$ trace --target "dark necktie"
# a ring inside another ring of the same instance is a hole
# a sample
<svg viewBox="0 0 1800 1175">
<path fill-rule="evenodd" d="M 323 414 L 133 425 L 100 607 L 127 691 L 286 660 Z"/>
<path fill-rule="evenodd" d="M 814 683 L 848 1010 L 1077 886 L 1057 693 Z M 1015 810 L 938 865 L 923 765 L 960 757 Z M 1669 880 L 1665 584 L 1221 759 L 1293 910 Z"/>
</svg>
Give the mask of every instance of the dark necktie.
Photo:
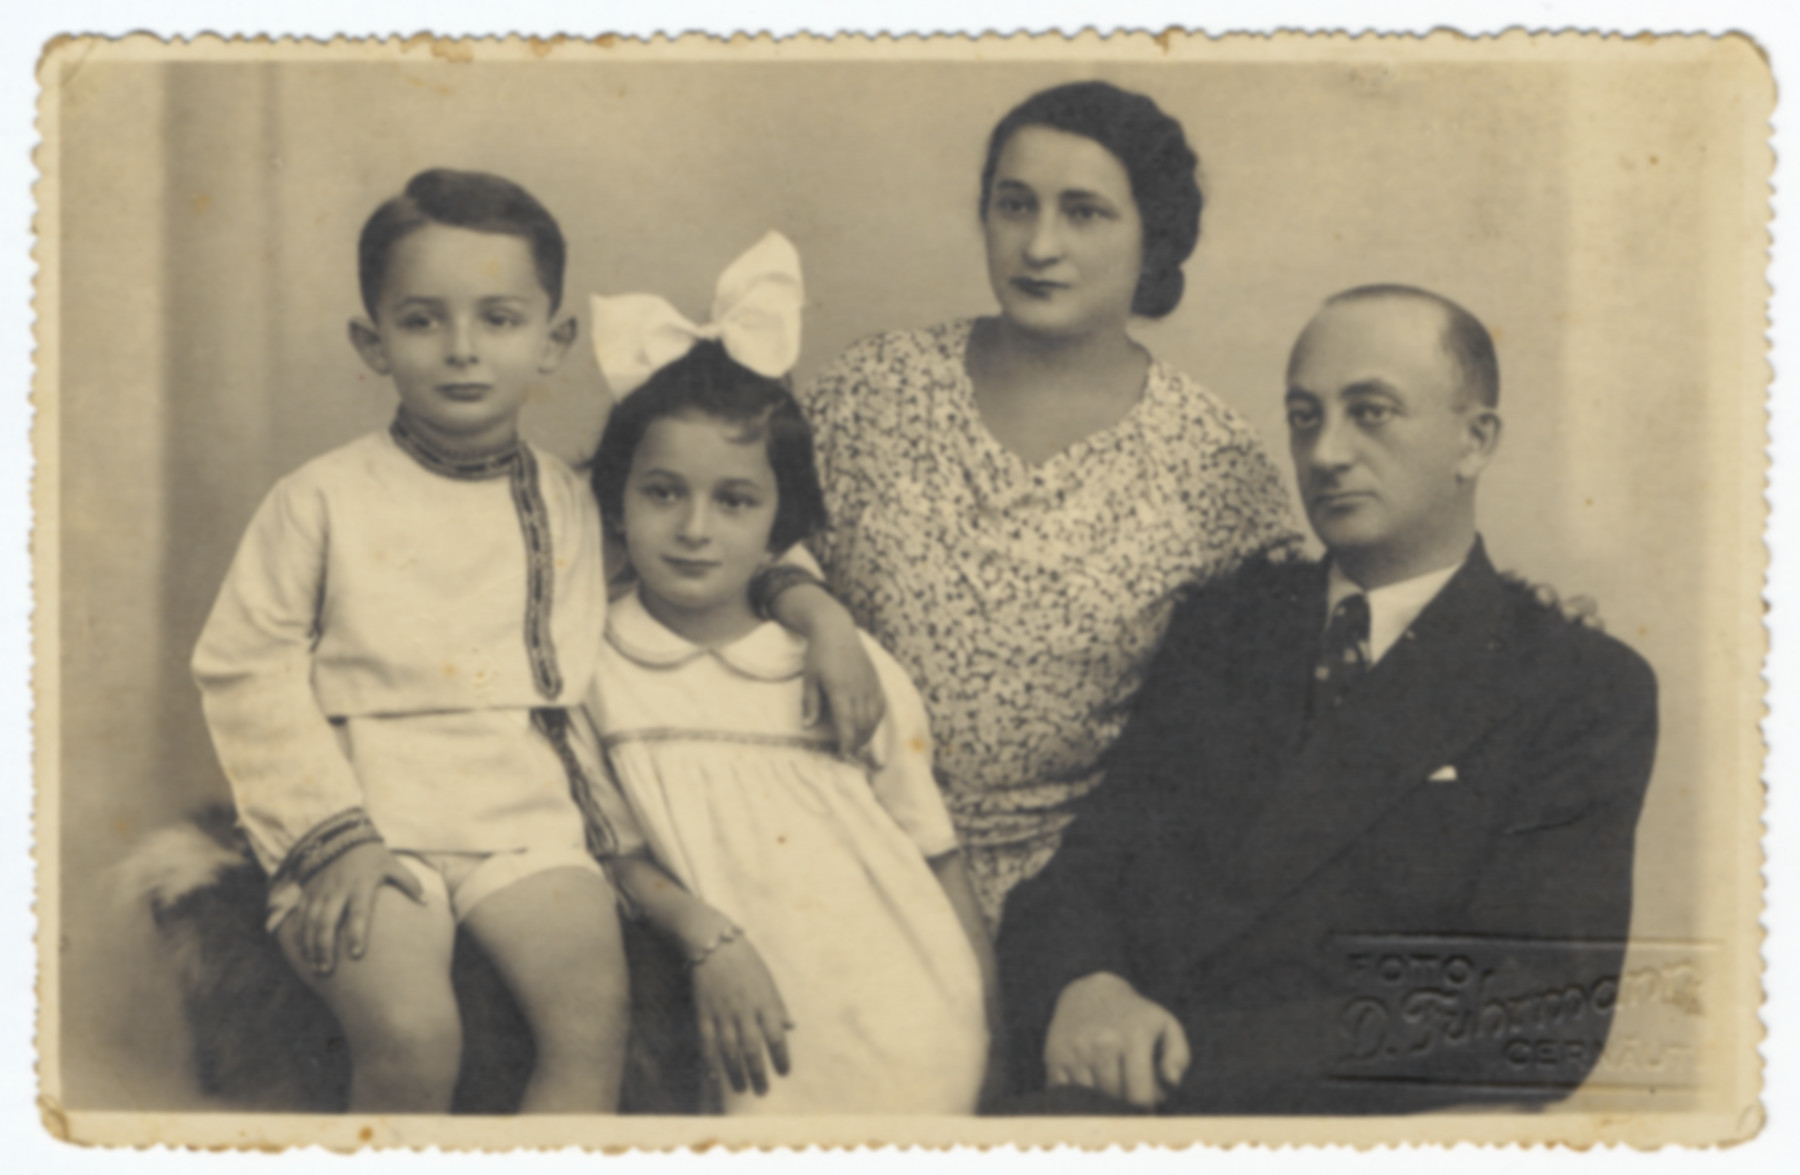
<svg viewBox="0 0 1800 1175">
<path fill-rule="evenodd" d="M 1342 705 L 1344 699 L 1369 671 L 1366 649 L 1369 635 L 1370 618 L 1367 598 L 1359 593 L 1345 597 L 1334 609 L 1324 635 L 1320 660 L 1316 668 L 1313 695 L 1313 714 L 1322 715 Z"/>
</svg>

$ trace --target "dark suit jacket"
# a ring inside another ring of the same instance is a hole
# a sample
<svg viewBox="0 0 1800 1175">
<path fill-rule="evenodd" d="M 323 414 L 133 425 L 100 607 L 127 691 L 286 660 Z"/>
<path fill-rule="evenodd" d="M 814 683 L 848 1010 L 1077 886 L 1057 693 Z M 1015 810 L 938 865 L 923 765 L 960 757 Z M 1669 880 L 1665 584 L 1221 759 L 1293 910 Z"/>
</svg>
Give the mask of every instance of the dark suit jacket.
<svg viewBox="0 0 1800 1175">
<path fill-rule="evenodd" d="M 1058 996 L 1067 983 L 1100 970 L 1118 973 L 1182 1020 L 1195 1058 L 1166 1110 L 1190 1113 L 1398 1113 L 1469 1101 L 1547 1101 L 1566 1094 L 1587 1076 L 1606 1037 L 1630 918 L 1633 839 L 1656 741 L 1655 677 L 1624 644 L 1570 622 L 1494 572 L 1479 543 L 1468 562 L 1336 711 L 1309 715 L 1311 680 L 1325 622 L 1325 568 L 1319 564 L 1255 562 L 1181 606 L 1112 757 L 1105 784 L 1089 797 L 1049 867 L 1016 890 L 1005 912 L 999 951 L 1017 1074 L 1026 1090 L 1043 1084 L 1042 1044 Z"/>
</svg>

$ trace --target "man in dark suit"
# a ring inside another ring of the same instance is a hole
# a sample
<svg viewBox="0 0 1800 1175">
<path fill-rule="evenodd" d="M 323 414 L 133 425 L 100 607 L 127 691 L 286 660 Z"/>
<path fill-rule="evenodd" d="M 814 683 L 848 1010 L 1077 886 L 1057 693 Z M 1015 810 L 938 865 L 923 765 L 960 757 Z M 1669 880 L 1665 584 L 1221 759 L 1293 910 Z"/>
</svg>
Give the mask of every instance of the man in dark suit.
<svg viewBox="0 0 1800 1175">
<path fill-rule="evenodd" d="M 1000 947 L 1016 1078 L 1047 1109 L 1155 1108 L 1172 1113 L 1400 1113 L 1471 1102 L 1542 1103 L 1566 1095 L 1589 1075 L 1607 1038 L 1629 923 L 1634 835 L 1657 740 L 1654 675 L 1632 650 L 1540 603 L 1529 588 L 1496 575 L 1476 531 L 1475 486 L 1499 441 L 1498 368 L 1488 331 L 1454 302 L 1411 287 L 1363 287 L 1330 299 L 1303 332 L 1291 356 L 1286 399 L 1292 454 L 1309 521 L 1329 552 L 1323 563 L 1265 558 L 1195 595 L 1179 609 L 1107 772 L 1044 873 L 1017 889 L 1005 912 Z"/>
</svg>

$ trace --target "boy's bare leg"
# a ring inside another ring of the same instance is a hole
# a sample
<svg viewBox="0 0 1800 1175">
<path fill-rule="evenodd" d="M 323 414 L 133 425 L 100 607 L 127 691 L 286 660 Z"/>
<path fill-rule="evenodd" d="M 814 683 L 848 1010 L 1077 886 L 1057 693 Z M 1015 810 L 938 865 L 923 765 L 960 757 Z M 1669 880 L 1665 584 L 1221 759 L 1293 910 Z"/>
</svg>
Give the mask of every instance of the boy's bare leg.
<svg viewBox="0 0 1800 1175">
<path fill-rule="evenodd" d="M 461 1024 L 450 975 L 456 925 L 441 893 L 427 889 L 424 905 L 389 886 L 377 893 L 366 947 L 361 958 L 351 958 L 341 939 L 334 967 L 323 975 L 300 956 L 298 945 L 304 919 L 297 913 L 287 917 L 276 934 L 291 965 L 334 1012 L 349 1041 L 352 1064 L 350 1111 L 377 1113 L 444 1113 L 449 1110 L 460 1064 Z"/>
<path fill-rule="evenodd" d="M 629 1004 L 628 980 L 614 892 L 602 876 L 575 868 L 557 868 L 528 876 L 482 900 L 464 916 L 464 924 L 488 952 L 530 1022 L 536 1044 L 536 1065 L 521 1106 L 522 1113 L 616 1113 L 628 1030 Z"/>
</svg>

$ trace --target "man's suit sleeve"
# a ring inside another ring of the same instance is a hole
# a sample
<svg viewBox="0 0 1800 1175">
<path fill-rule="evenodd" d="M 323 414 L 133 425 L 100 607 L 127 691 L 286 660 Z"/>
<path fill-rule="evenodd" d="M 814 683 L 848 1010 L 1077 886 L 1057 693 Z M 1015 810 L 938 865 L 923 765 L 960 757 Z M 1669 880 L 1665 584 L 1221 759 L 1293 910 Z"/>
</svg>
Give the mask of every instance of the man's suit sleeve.
<svg viewBox="0 0 1800 1175">
<path fill-rule="evenodd" d="M 1631 650 L 1595 634 L 1582 633 L 1581 656 L 1540 704 L 1545 713 L 1535 734 L 1523 732 L 1512 799 L 1487 866 L 1475 882 L 1463 924 L 1498 939 L 1534 940 L 1542 945 L 1514 950 L 1493 961 L 1499 968 L 1488 994 L 1508 1004 L 1586 986 L 1620 975 L 1631 919 L 1635 831 L 1652 769 L 1657 735 L 1656 679 L 1648 666 Z M 1591 1045 L 1552 1069 L 1534 1073 L 1540 1084 L 1502 1101 L 1552 1101 L 1574 1090 L 1591 1072 L 1611 1023 L 1601 1020 L 1582 1029 Z M 1419 1105 L 1398 1108 L 1427 1108 L 1434 1100 L 1422 1092 Z M 1517 1077 L 1501 1065 L 1500 1077 Z"/>
<path fill-rule="evenodd" d="M 1515 796 L 1491 863 L 1479 880 L 1468 909 L 1468 922 L 1491 933 L 1583 941 L 1624 940 L 1629 930 L 1635 831 L 1654 759 L 1658 725 L 1656 681 L 1647 664 L 1622 644 L 1585 632 L 1584 648 L 1564 689 L 1555 690 L 1541 727 L 1521 757 Z"/>
<path fill-rule="evenodd" d="M 1204 595 L 1191 598 L 1177 613 L 1135 699 L 1127 726 L 1107 757 L 1104 783 L 1082 803 L 1055 856 L 1041 873 L 1017 887 L 1008 900 L 999 937 L 998 952 L 1015 1081 L 1022 1091 L 1043 1088 L 1043 1042 L 1061 990 L 1075 980 L 1102 970 L 1130 978 L 1129 926 L 1138 896 L 1123 891 L 1129 861 L 1163 832 L 1168 821 L 1170 788 L 1184 780 L 1180 733 L 1190 727 L 1194 701 L 1184 683 L 1206 638 L 1204 620 L 1210 610 Z"/>
</svg>

